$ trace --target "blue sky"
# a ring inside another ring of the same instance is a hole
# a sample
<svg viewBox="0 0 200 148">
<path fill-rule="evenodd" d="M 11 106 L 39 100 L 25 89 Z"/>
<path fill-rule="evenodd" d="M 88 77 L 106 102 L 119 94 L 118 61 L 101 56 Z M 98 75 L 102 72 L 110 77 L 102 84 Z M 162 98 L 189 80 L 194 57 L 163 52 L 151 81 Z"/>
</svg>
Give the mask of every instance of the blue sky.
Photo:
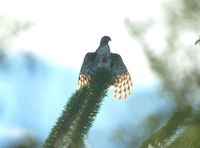
<svg viewBox="0 0 200 148">
<path fill-rule="evenodd" d="M 15 138 L 25 134 L 30 133 L 44 139 L 59 116 L 68 98 L 77 88 L 77 80 L 80 68 L 84 57 L 87 52 L 95 51 L 99 44 L 100 38 L 104 35 L 109 35 L 113 41 L 109 43 L 112 52 L 120 53 L 133 79 L 134 85 L 131 96 L 125 101 L 114 101 L 112 97 L 112 91 L 109 92 L 98 115 L 93 127 L 88 138 L 88 144 L 96 147 L 100 143 L 108 145 L 109 136 L 119 125 L 131 122 L 134 126 L 142 122 L 143 118 L 166 105 L 164 101 L 151 95 L 158 83 L 156 77 L 150 69 L 141 47 L 129 33 L 125 23 L 126 19 L 137 21 L 144 21 L 150 18 L 160 20 L 162 15 L 160 0 L 151 1 L 121 0 L 117 1 L 113 0 L 108 1 L 104 0 L 98 1 L 89 0 L 81 1 L 76 0 L 72 1 L 64 0 L 31 0 L 29 1 L 23 0 L 14 1 L 8 0 L 1 2 L 0 9 L 0 16 L 4 16 L 17 19 L 23 22 L 29 22 L 32 24 L 31 28 L 25 31 L 15 38 L 9 43 L 7 48 L 9 55 L 8 62 L 11 66 L 6 71 L 0 70 L 0 112 L 1 116 L 0 131 L 0 139 L 7 139 L 7 136 Z M 36 59 L 35 72 L 29 71 L 26 66 L 26 61 L 23 56 L 23 52 L 32 52 Z M 149 41 L 159 46 L 161 38 L 159 38 L 160 28 L 158 27 L 156 40 L 149 35 Z M 7 26 L 1 26 L 0 31 L 0 38 L 8 33 L 9 29 Z M 106 137 L 97 143 L 92 135 L 100 135 L 107 132 Z"/>
<path fill-rule="evenodd" d="M 63 67 L 59 67 L 52 65 L 45 61 L 37 57 L 34 57 L 36 62 L 35 69 L 33 72 L 27 69 L 26 65 L 26 61 L 23 56 L 19 57 L 9 57 L 7 61 L 10 65 L 6 71 L 1 69 L 0 76 L 0 107 L 1 105 L 0 143 L 8 142 L 28 134 L 35 136 L 44 140 L 57 119 L 61 113 L 68 97 L 77 89 L 77 79 L 79 72 L 75 69 L 70 69 Z M 98 147 L 99 143 L 101 143 L 106 146 L 113 146 L 109 139 L 112 137 L 112 133 L 118 128 L 126 123 L 130 124 L 134 127 L 141 123 L 145 117 L 154 113 L 158 110 L 168 106 L 164 100 L 156 97 L 155 93 L 156 87 L 152 86 L 136 85 L 133 90 L 132 96 L 126 100 L 113 100 L 113 93 L 112 89 L 109 90 L 108 95 L 105 99 L 103 104 L 87 139 L 87 144 L 92 145 L 92 147 Z M 104 135 L 104 138 L 99 139 L 93 138 Z"/>
</svg>

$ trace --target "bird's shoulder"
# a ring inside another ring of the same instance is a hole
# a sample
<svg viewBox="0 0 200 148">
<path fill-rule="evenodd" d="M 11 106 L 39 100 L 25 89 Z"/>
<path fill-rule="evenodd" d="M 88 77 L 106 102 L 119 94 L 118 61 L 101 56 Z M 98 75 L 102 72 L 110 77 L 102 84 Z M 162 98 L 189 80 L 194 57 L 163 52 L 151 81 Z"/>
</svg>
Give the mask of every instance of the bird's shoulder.
<svg viewBox="0 0 200 148">
<path fill-rule="evenodd" d="M 111 62 L 114 63 L 122 62 L 122 58 L 119 54 L 115 53 L 111 53 Z"/>
<path fill-rule="evenodd" d="M 85 56 L 84 60 L 89 61 L 93 61 L 94 60 L 96 56 L 96 52 L 88 52 Z"/>
</svg>

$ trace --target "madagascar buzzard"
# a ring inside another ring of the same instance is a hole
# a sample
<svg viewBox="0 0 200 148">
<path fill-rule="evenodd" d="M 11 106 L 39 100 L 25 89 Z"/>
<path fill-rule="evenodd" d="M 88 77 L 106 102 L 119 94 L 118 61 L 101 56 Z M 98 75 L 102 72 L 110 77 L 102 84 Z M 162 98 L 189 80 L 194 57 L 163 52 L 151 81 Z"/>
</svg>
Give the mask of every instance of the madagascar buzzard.
<svg viewBox="0 0 200 148">
<path fill-rule="evenodd" d="M 95 52 L 90 52 L 86 54 L 81 68 L 79 76 L 78 85 L 81 86 L 88 84 L 92 75 L 95 73 L 98 68 L 104 68 L 102 67 L 109 69 L 111 72 L 114 80 L 111 85 L 114 86 L 114 97 L 115 99 L 118 93 L 118 98 L 121 99 L 122 97 L 122 92 L 124 95 L 125 100 L 128 94 L 129 96 L 131 93 L 132 82 L 131 77 L 120 55 L 115 53 L 111 53 L 110 50 L 108 43 L 112 39 L 108 36 L 104 36 L 101 40 L 99 46 Z"/>
</svg>

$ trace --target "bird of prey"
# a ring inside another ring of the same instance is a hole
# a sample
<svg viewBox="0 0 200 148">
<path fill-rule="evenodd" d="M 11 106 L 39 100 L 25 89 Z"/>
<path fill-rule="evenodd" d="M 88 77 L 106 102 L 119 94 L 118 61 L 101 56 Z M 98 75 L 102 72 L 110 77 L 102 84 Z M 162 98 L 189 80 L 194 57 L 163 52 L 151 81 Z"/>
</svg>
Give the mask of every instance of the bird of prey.
<svg viewBox="0 0 200 148">
<path fill-rule="evenodd" d="M 106 68 L 110 70 L 112 74 L 113 80 L 112 84 L 109 86 L 114 86 L 114 98 L 116 98 L 118 93 L 118 98 L 121 99 L 122 97 L 122 92 L 125 99 L 128 97 L 126 96 L 131 94 L 131 92 L 132 82 L 131 77 L 120 55 L 115 53 L 111 53 L 108 43 L 112 39 L 108 36 L 103 36 L 101 39 L 100 44 L 96 51 L 94 52 L 90 52 L 86 54 L 81 68 L 78 81 L 78 85 L 81 86 L 85 85 L 89 83 L 92 75 L 95 73 L 98 68 Z"/>
</svg>

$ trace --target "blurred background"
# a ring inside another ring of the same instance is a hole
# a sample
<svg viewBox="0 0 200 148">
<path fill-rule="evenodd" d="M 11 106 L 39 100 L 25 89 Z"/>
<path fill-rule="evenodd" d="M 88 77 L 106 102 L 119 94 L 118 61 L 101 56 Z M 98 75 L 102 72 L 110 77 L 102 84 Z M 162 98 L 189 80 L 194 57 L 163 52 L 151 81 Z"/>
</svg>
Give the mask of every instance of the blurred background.
<svg viewBox="0 0 200 148">
<path fill-rule="evenodd" d="M 199 0 L 157 0 L 151 1 L 121 0 L 117 1 L 95 0 L 75 1 L 53 0 L 38 0 L 30 1 L 22 0 L 14 1 L 8 0 L 1 2 L 0 9 L 0 147 L 11 148 L 23 147 L 32 148 L 42 147 L 42 144 L 62 111 L 68 99 L 77 88 L 77 80 L 83 59 L 87 52 L 96 50 L 102 36 L 108 35 L 113 39 L 110 43 L 111 51 L 121 55 L 132 77 L 134 84 L 131 96 L 126 100 L 114 100 L 112 90 L 110 90 L 85 141 L 87 148 L 97 148 L 104 147 L 112 148 L 167 147 L 176 148 L 183 147 L 196 148 L 200 147 L 199 139 L 200 135 L 200 95 L 200 70 L 199 66 L 200 46 L 193 43 L 198 39 L 200 32 L 199 20 L 200 6 Z"/>
</svg>

